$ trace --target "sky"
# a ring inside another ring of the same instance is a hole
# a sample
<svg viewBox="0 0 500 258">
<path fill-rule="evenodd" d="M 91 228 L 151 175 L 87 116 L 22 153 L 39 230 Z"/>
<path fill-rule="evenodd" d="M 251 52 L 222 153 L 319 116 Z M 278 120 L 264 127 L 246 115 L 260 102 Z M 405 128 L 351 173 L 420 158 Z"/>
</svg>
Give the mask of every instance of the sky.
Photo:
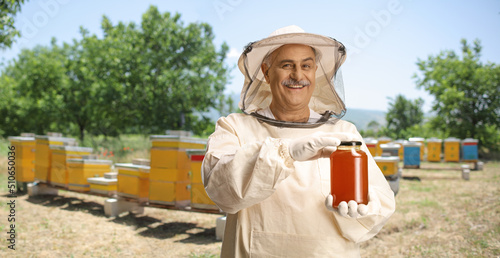
<svg viewBox="0 0 500 258">
<path fill-rule="evenodd" d="M 21 49 L 50 44 L 51 38 L 55 37 L 58 43 L 67 42 L 80 38 L 79 30 L 80 26 L 102 38 L 102 31 L 100 25 L 104 14 L 115 24 L 120 22 L 140 24 L 142 14 L 152 5 L 157 6 L 160 12 L 180 13 L 183 23 L 206 22 L 212 26 L 217 47 L 224 42 L 231 48 L 225 61 L 231 69 L 231 79 L 225 90 L 225 94 L 239 94 L 243 85 L 243 76 L 237 67 L 237 62 L 243 48 L 250 42 L 262 39 L 278 28 L 294 24 L 309 32 L 332 37 L 345 44 L 347 49 L 347 59 L 342 68 L 347 109 L 352 108 L 387 111 L 391 99 L 402 93 L 407 99 L 424 98 L 424 112 L 430 112 L 434 98 L 422 89 L 417 88 L 414 75 L 418 73 L 417 61 L 436 55 L 445 50 L 450 50 L 461 53 L 460 40 L 465 39 L 470 43 L 479 38 L 482 48 L 481 62 L 500 64 L 500 0 L 465 1 L 461 0 L 390 0 L 360 1 L 320 0 L 316 1 L 208 0 L 164 1 L 114 0 L 99 1 L 95 0 L 80 1 L 60 0 L 27 0 L 16 17 L 15 24 L 23 35 L 10 49 L 0 51 L 0 62 L 7 64 L 17 57 Z"/>
</svg>

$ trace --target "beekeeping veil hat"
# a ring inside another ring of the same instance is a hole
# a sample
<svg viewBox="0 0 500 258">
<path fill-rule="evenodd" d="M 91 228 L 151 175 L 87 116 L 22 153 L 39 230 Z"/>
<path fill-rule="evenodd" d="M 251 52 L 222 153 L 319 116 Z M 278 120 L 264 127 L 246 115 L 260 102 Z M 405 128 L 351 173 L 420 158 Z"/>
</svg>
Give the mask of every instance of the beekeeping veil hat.
<svg viewBox="0 0 500 258">
<path fill-rule="evenodd" d="M 339 69 L 345 60 L 346 54 L 344 45 L 338 41 L 332 38 L 304 32 L 300 27 L 292 25 L 277 30 L 270 34 L 267 38 L 248 44 L 238 60 L 238 67 L 245 77 L 244 85 L 240 97 L 239 108 L 246 114 L 250 114 L 265 122 L 286 127 L 314 127 L 326 123 L 333 123 L 342 117 L 345 113 L 343 82 Z M 312 123 L 309 122 L 305 123 L 278 121 L 258 114 L 256 111 L 269 107 L 272 99 L 270 86 L 266 81 L 263 73 L 261 69 L 261 65 L 264 59 L 277 49 L 285 44 L 299 44 L 311 46 L 314 50 L 316 54 L 316 61 L 318 68 L 316 71 L 316 85 L 309 104 L 309 108 L 323 116 L 319 121 Z"/>
</svg>

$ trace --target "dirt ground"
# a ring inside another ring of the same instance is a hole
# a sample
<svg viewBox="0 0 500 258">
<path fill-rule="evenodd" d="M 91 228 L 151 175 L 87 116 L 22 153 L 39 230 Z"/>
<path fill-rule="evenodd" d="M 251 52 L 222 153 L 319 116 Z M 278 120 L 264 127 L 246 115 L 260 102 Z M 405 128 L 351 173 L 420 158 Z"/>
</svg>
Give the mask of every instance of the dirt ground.
<svg viewBox="0 0 500 258">
<path fill-rule="evenodd" d="M 215 220 L 222 215 L 170 210 L 146 207 L 143 214 L 137 215 L 126 213 L 114 218 L 106 218 L 103 205 L 106 198 L 59 190 L 59 196 L 42 196 L 30 197 L 23 195 L 13 198 L 6 195 L 8 181 L 3 173 L 0 178 L 0 228 L 1 236 L 0 256 L 17 257 L 217 257 L 222 243 L 215 240 Z M 500 257 L 500 162 L 486 163 L 482 171 L 472 171 L 468 181 L 461 178 L 460 164 L 444 163 L 423 163 L 421 169 L 404 169 L 399 192 L 396 196 L 397 210 L 388 223 L 376 237 L 361 244 L 361 257 Z M 16 251 L 10 250 L 6 238 L 10 223 L 7 221 L 10 211 L 8 202 L 15 199 Z"/>
</svg>

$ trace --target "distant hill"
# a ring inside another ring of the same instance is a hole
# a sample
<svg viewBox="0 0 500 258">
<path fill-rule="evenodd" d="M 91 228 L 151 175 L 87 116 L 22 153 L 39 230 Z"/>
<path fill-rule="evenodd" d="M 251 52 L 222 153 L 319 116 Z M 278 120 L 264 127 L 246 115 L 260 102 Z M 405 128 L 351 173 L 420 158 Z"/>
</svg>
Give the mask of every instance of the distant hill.
<svg viewBox="0 0 500 258">
<path fill-rule="evenodd" d="M 386 113 L 384 111 L 372 110 L 361 109 L 351 108 L 347 108 L 346 115 L 341 119 L 348 121 L 352 123 L 356 126 L 358 130 L 363 130 L 367 129 L 367 125 L 372 121 L 378 122 L 380 126 L 385 125 L 385 117 Z"/>
</svg>

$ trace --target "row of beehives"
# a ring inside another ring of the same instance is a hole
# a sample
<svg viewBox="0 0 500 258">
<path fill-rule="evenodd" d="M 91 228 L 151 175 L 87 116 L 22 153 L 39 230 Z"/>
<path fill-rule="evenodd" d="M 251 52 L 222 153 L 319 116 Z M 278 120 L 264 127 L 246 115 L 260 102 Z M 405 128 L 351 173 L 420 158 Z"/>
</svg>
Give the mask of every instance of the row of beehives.
<svg viewBox="0 0 500 258">
<path fill-rule="evenodd" d="M 365 139 L 366 144 L 372 156 L 385 156 L 382 154 L 396 152 L 402 161 L 405 157 L 405 147 L 408 147 L 409 150 L 418 149 L 419 153 L 420 161 L 441 162 L 439 161 L 450 162 L 458 162 L 462 161 L 469 162 L 474 162 L 478 160 L 478 140 L 469 138 L 462 140 L 455 138 L 440 139 L 434 138 L 426 139 L 417 137 L 411 138 L 408 140 L 393 140 L 387 137 L 383 137 L 378 139 L 368 138 Z"/>
<path fill-rule="evenodd" d="M 132 163 L 120 163 L 114 164 L 109 160 L 98 159 L 92 154 L 93 148 L 77 146 L 75 139 L 58 136 L 33 136 L 9 137 L 12 146 L 16 146 L 16 178 L 18 182 L 31 182 L 35 181 L 67 189 L 72 191 L 96 193 L 111 196 L 116 195 L 129 198 L 136 199 L 140 202 L 145 202 L 168 205 L 185 206 L 201 209 L 218 209 L 208 197 L 204 189 L 201 177 L 201 163 L 204 156 L 206 140 L 177 135 L 158 135 L 150 137 L 152 144 L 150 160 L 136 160 Z"/>
</svg>

